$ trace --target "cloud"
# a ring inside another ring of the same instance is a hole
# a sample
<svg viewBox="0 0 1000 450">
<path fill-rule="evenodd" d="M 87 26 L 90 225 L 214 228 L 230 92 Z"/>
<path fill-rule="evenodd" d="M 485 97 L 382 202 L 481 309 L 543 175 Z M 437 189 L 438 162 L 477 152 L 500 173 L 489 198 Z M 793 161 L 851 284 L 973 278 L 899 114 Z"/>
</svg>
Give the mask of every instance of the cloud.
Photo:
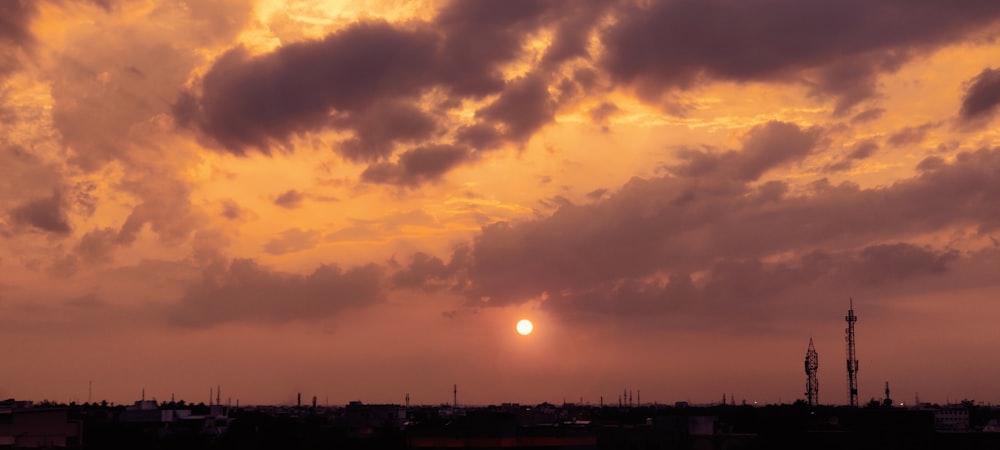
<svg viewBox="0 0 1000 450">
<path fill-rule="evenodd" d="M 47 232 L 66 235 L 73 231 L 66 213 L 66 204 L 60 191 L 55 190 L 50 197 L 37 199 L 28 201 L 14 208 L 10 213 L 10 219 L 15 224 L 33 227 Z"/>
<path fill-rule="evenodd" d="M 517 79 L 510 82 L 498 98 L 492 103 L 476 112 L 476 117 L 483 120 L 482 124 L 486 124 L 494 130 L 497 135 L 502 136 L 504 140 L 516 142 L 523 142 L 543 126 L 553 121 L 555 112 L 555 104 L 549 94 L 546 81 L 541 75 L 532 74 Z M 481 144 L 477 146 L 473 140 L 466 142 L 474 147 L 489 148 L 490 144 Z"/>
<path fill-rule="evenodd" d="M 0 42 L 5 42 L 19 44 L 34 40 L 30 31 L 30 22 L 37 12 L 36 8 L 37 2 L 26 0 L 11 0 L 2 3 L 0 6 Z"/>
<path fill-rule="evenodd" d="M 949 263 L 959 258 L 957 250 L 938 252 L 928 249 L 901 243 L 868 246 L 861 251 L 854 272 L 863 283 L 878 284 L 905 279 L 923 274 L 940 274 L 945 272 Z"/>
<path fill-rule="evenodd" d="M 118 242 L 128 246 L 137 239 L 140 231 L 147 225 L 157 234 L 161 242 L 171 245 L 176 245 L 186 241 L 204 220 L 203 214 L 190 203 L 191 188 L 187 182 L 177 178 L 173 173 L 163 172 L 154 177 L 144 176 L 133 176 L 120 184 L 121 188 L 134 194 L 141 200 L 132 210 L 119 230 Z"/>
<path fill-rule="evenodd" d="M 0 78 L 17 68 L 19 64 L 18 59 L 18 53 L 31 46 L 35 42 L 30 30 L 31 22 L 37 14 L 37 2 L 30 0 L 8 0 L 0 3 Z"/>
<path fill-rule="evenodd" d="M 434 67 L 438 36 L 427 30 L 397 28 L 385 22 L 374 21 L 354 24 L 321 40 L 291 43 L 265 55 L 252 56 L 242 47 L 233 48 L 217 60 L 201 80 L 201 95 L 187 94 L 178 99 L 174 112 L 181 124 L 195 125 L 229 152 L 243 154 L 252 149 L 268 153 L 294 134 L 335 126 L 365 124 L 365 114 L 371 115 L 389 99 L 414 99 L 435 83 Z M 393 141 L 389 135 L 382 140 Z M 385 150 L 373 149 L 376 154 Z"/>
<path fill-rule="evenodd" d="M 265 251 L 273 255 L 280 255 L 309 249 L 314 247 L 319 242 L 320 232 L 313 230 L 302 230 L 297 228 L 293 228 L 284 231 L 267 242 L 264 247 Z"/>
<path fill-rule="evenodd" d="M 583 48 L 590 29 L 607 3 L 596 2 L 583 8 L 561 2 L 514 1 L 498 5 L 451 1 L 432 20 L 398 23 L 370 20 L 356 22 L 321 39 L 287 44 L 269 53 L 253 56 L 244 47 L 233 48 L 217 59 L 193 90 L 181 93 L 172 107 L 177 124 L 197 130 L 223 150 L 240 156 L 255 150 L 269 155 L 275 149 L 292 151 L 292 137 L 325 130 L 348 132 L 351 136 L 336 144 L 335 150 L 348 160 L 370 163 L 365 181 L 406 185 L 436 180 L 442 174 L 413 167 L 418 159 L 438 158 L 445 171 L 475 158 L 462 158 L 460 146 L 471 152 L 493 150 L 507 143 L 521 145 L 542 127 L 554 121 L 557 102 L 548 91 L 555 73 L 550 70 L 562 61 L 587 54 Z M 545 59 L 549 69 L 534 71 L 512 80 L 504 80 L 503 65 L 522 56 L 526 38 L 542 27 L 555 27 L 559 35 Z M 449 118 L 448 111 L 460 107 L 467 100 L 490 100 L 475 112 L 473 124 Z M 399 163 L 386 162 L 397 155 Z"/>
<path fill-rule="evenodd" d="M 885 113 L 885 109 L 881 108 L 871 108 L 860 112 L 851 118 L 851 123 L 858 124 L 870 122 L 878 119 L 882 117 Z"/>
<path fill-rule="evenodd" d="M 962 39 L 970 33 L 995 22 L 1000 15 L 1000 5 L 988 0 L 966 0 L 958 4 L 933 1 L 914 2 L 897 0 L 879 2 L 823 0 L 805 3 L 792 0 L 748 1 L 710 0 L 706 1 L 679 0 L 643 3 L 622 8 L 615 24 L 603 32 L 601 40 L 605 48 L 600 64 L 617 82 L 631 85 L 646 99 L 658 100 L 670 90 L 688 88 L 705 81 L 748 81 L 805 83 L 815 95 L 836 98 L 836 112 L 844 113 L 876 92 L 877 75 L 895 71 L 915 54 Z"/>
<path fill-rule="evenodd" d="M 335 121 L 338 125 L 355 130 L 356 136 L 340 144 L 339 151 L 350 160 L 363 161 L 370 161 L 384 158 L 391 154 L 396 142 L 421 142 L 431 137 L 436 127 L 435 118 L 412 104 L 396 101 L 386 101 L 371 106 L 361 113 Z"/>
<path fill-rule="evenodd" d="M 240 207 L 238 203 L 232 199 L 227 199 L 222 202 L 222 210 L 221 215 L 227 219 L 232 220 L 237 220 L 245 216 L 247 213 L 244 209 Z M 277 198 L 276 201 L 277 204 Z"/>
<path fill-rule="evenodd" d="M 888 144 L 895 147 L 918 144 L 924 141 L 929 131 L 940 125 L 936 123 L 927 123 L 917 126 L 906 127 L 890 135 L 887 140 Z"/>
<path fill-rule="evenodd" d="M 295 321 L 315 321 L 331 317 L 345 310 L 370 305 L 384 298 L 382 283 L 382 269 L 375 265 L 360 266 L 346 270 L 330 265 L 322 265 L 308 275 L 296 275 L 273 271 L 249 259 L 237 259 L 221 272 L 207 271 L 203 280 L 188 287 L 182 299 L 172 309 L 169 320 L 176 325 L 187 327 L 206 327 L 228 322 L 252 322 L 277 324 Z"/>
<path fill-rule="evenodd" d="M 868 139 L 858 143 L 845 155 L 838 161 L 824 166 L 823 172 L 832 172 L 843 171 L 851 169 L 856 161 L 866 159 L 873 155 L 879 148 L 878 143 L 872 139 Z"/>
<path fill-rule="evenodd" d="M 619 112 L 620 110 L 615 104 L 608 102 L 604 102 L 590 109 L 588 113 L 593 123 L 601 125 L 606 130 L 608 127 L 610 118 Z"/>
<path fill-rule="evenodd" d="M 992 117 L 998 104 L 1000 104 L 1000 70 L 995 70 L 991 68 L 985 68 L 982 72 L 966 82 L 966 91 L 963 97 L 959 115 L 961 119 L 967 122 Z"/>
<path fill-rule="evenodd" d="M 480 97 L 501 91 L 505 85 L 501 67 L 502 63 L 513 60 L 521 52 L 523 41 L 542 26 L 556 23 L 561 19 L 570 22 L 588 14 L 596 7 L 600 7 L 601 2 L 590 2 L 583 6 L 575 2 L 556 1 L 542 2 L 527 0 L 516 0 L 504 3 L 451 1 L 443 8 L 433 20 L 432 27 L 442 31 L 440 70 L 446 85 L 459 96 Z M 580 53 L 580 47 L 590 24 L 585 23 L 559 35 L 548 58 L 554 62 Z"/>
<path fill-rule="evenodd" d="M 871 140 L 867 140 L 857 144 L 847 156 L 848 159 L 857 160 L 869 158 L 873 153 L 879 149 L 879 147 L 877 143 Z"/>
<path fill-rule="evenodd" d="M 805 191 L 791 193 L 783 182 L 775 181 L 755 186 L 719 180 L 717 173 L 740 173 L 744 162 L 735 157 L 719 160 L 717 171 L 694 176 L 633 179 L 618 191 L 593 203 L 563 206 L 548 217 L 516 224 L 498 223 L 486 226 L 469 247 L 455 252 L 448 271 L 441 271 L 441 261 L 415 261 L 410 272 L 426 274 L 437 285 L 443 273 L 453 274 L 449 286 L 464 292 L 471 305 L 504 306 L 539 299 L 562 314 L 593 313 L 612 307 L 640 313 L 669 294 L 690 299 L 709 299 L 721 315 L 756 306 L 745 303 L 803 287 L 844 289 L 902 285 L 949 272 L 947 268 L 962 257 L 955 250 L 920 246 L 906 239 L 953 228 L 972 227 L 985 234 L 1000 229 L 1000 180 L 993 175 L 1000 167 L 1000 149 L 960 153 L 953 162 L 925 160 L 918 174 L 885 187 L 862 188 L 848 183 L 833 185 L 821 178 Z"/>
<path fill-rule="evenodd" d="M 78 2 L 58 2 L 65 14 L 84 13 L 89 19 L 66 27 L 63 45 L 40 63 L 50 85 L 53 102 L 51 116 L 65 146 L 72 150 L 71 162 L 89 172 L 96 171 L 112 160 L 130 166 L 161 165 L 167 155 L 176 159 L 186 146 L 165 144 L 166 138 L 150 136 L 158 129 L 166 132 L 165 115 L 170 113 L 170 101 L 177 97 L 195 69 L 203 64 L 202 51 L 233 38 L 249 17 L 252 6 L 243 0 L 221 0 L 195 4 L 165 3 L 153 8 L 135 8 L 131 2 L 104 2 L 104 9 L 89 8 L 81 11 Z M 169 150 L 161 149 L 161 145 L 169 146 Z"/>
<path fill-rule="evenodd" d="M 871 292 L 871 286 L 880 286 L 922 276 L 941 277 L 950 270 L 949 264 L 958 259 L 957 252 L 932 250 L 905 243 L 895 243 L 867 247 L 858 252 L 811 252 L 789 261 L 770 263 L 757 259 L 740 259 L 724 258 L 715 262 L 705 271 L 706 278 L 696 283 L 689 274 L 675 273 L 656 281 L 629 279 L 595 285 L 585 289 L 549 294 L 543 307 L 563 316 L 579 320 L 614 317 L 635 322 L 655 317 L 661 326 L 682 327 L 717 326 L 724 323 L 747 327 L 747 318 L 766 322 L 777 304 L 787 314 L 791 314 L 789 304 L 802 292 Z"/>
<path fill-rule="evenodd" d="M 463 147 L 448 145 L 435 145 L 411 149 L 401 154 L 397 162 L 393 163 L 383 162 L 368 167 L 362 174 L 361 179 L 367 182 L 405 186 L 415 186 L 428 181 L 436 180 L 448 171 L 471 157 L 469 150 Z"/>
<path fill-rule="evenodd" d="M 352 225 L 329 233 L 323 239 L 328 242 L 381 241 L 407 235 L 408 229 L 419 228 L 436 228 L 441 226 L 437 219 L 425 211 L 417 209 L 403 212 L 397 212 L 372 219 L 350 219 Z"/>
<path fill-rule="evenodd" d="M 418 252 L 413 255 L 409 264 L 404 268 L 395 272 L 389 280 L 394 288 L 421 288 L 428 291 L 434 291 L 449 285 L 449 279 L 454 276 L 455 269 L 454 265 L 446 265 L 441 259 L 422 252 Z"/>
<path fill-rule="evenodd" d="M 92 264 L 107 263 L 113 261 L 113 253 L 114 247 L 121 243 L 118 239 L 118 233 L 115 229 L 107 227 L 91 230 L 83 235 L 74 250 L 74 254 L 80 257 L 83 262 Z"/>
<path fill-rule="evenodd" d="M 28 202 L 45 196 L 56 195 L 62 200 L 68 200 L 74 196 L 64 192 L 69 183 L 56 165 L 45 161 L 33 151 L 18 145 L 7 145 L 0 137 L 0 167 L 4 167 L 4 176 L 0 178 L 0 208 L 7 210 L 23 205 Z M 12 129 L 2 127 L 6 124 L 0 123 L 0 130 L 12 134 Z M 10 122 L 22 120 L 18 118 Z"/>
<path fill-rule="evenodd" d="M 165 177 L 138 177 L 121 183 L 125 190 L 135 192 L 142 200 L 134 206 L 120 228 L 109 227 L 95 228 L 83 234 L 69 252 L 55 259 L 49 268 L 50 274 L 59 277 L 69 277 L 84 269 L 112 263 L 116 249 L 130 246 L 138 239 L 141 231 L 148 225 L 158 237 L 160 242 L 169 246 L 175 246 L 185 242 L 203 222 L 204 217 L 190 204 L 188 186 L 182 182 Z M 89 191 L 83 189 L 78 196 L 74 209 L 92 212 L 95 207 L 87 196 Z M 40 210 L 53 215 L 51 199 L 47 199 L 46 206 Z M 58 230 L 61 223 L 50 218 L 48 222 L 55 223 Z M 64 232 L 68 235 L 71 230 L 67 228 Z M 216 237 L 217 241 L 224 239 Z M 67 203 L 60 200 L 60 204 Z"/>
<path fill-rule="evenodd" d="M 599 188 L 587 193 L 586 197 L 592 200 L 599 200 L 605 196 L 609 191 L 605 188 Z"/>
<path fill-rule="evenodd" d="M 715 173 L 746 181 L 755 180 L 768 170 L 790 162 L 798 161 L 808 156 L 819 141 L 820 131 L 817 127 L 804 130 L 796 124 L 774 121 L 761 125 L 757 125 L 743 136 L 743 144 L 741 150 L 722 153 L 685 149 L 679 155 L 684 162 L 670 169 L 676 173 L 687 176 L 703 176 L 711 173 Z"/>
<path fill-rule="evenodd" d="M 304 195 L 296 190 L 292 189 L 281 194 L 275 198 L 274 203 L 276 205 L 288 209 L 295 209 L 300 207 L 305 197 Z"/>
</svg>

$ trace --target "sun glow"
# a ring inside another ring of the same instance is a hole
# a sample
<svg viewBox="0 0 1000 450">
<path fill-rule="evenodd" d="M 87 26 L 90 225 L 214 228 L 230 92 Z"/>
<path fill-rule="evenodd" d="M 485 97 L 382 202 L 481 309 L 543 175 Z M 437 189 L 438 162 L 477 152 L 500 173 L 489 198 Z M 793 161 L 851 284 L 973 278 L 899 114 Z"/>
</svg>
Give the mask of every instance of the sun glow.
<svg viewBox="0 0 1000 450">
<path fill-rule="evenodd" d="M 533 325 L 531 321 L 526 319 L 521 319 L 523 320 L 518 321 L 516 325 L 516 331 L 521 335 L 526 335 L 530 334 L 533 330 Z"/>
</svg>

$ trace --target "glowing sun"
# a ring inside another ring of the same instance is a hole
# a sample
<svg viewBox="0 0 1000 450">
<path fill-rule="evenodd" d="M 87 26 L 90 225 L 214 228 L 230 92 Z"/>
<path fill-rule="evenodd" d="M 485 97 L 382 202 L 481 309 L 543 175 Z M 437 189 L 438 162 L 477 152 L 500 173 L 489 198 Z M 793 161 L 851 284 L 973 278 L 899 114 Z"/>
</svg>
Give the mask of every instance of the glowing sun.
<svg viewBox="0 0 1000 450">
<path fill-rule="evenodd" d="M 533 325 L 531 321 L 526 319 L 521 319 L 523 320 L 518 321 L 516 325 L 516 331 L 521 335 L 526 335 L 530 334 L 533 330 Z"/>
</svg>

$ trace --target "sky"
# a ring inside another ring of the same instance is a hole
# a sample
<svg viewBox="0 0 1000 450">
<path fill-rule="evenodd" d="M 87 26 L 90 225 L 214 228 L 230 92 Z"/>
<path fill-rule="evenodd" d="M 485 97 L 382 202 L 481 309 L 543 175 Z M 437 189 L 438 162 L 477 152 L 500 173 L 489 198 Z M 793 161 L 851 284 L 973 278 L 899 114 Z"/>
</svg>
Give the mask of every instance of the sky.
<svg viewBox="0 0 1000 450">
<path fill-rule="evenodd" d="M 292 404 L 297 394 L 326 403 L 446 403 L 457 384 L 459 404 L 617 401 L 623 389 L 635 390 L 643 403 L 738 401 L 773 403 L 805 398 L 804 351 L 812 337 L 819 355 L 820 403 L 848 403 L 844 316 L 852 300 L 857 316 L 860 400 L 881 398 L 887 381 L 897 402 L 1000 401 L 1000 332 L 1000 138 L 996 130 L 1000 80 L 1000 3 L 993 0 L 678 0 L 512 1 L 148 0 L 5 0 L 0 7 L 0 398 L 129 403 L 141 397 L 208 402 L 210 389 L 220 385 L 223 403 Z M 524 317 L 535 323 L 534 333 L 520 337 L 513 326 Z"/>
</svg>

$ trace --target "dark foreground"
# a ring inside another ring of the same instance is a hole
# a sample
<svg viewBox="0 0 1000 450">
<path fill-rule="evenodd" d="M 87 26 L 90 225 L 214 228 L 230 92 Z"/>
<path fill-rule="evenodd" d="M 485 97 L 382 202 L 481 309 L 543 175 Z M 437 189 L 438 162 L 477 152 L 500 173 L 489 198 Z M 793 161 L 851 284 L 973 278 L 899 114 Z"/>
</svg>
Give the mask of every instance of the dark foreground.
<svg viewBox="0 0 1000 450">
<path fill-rule="evenodd" d="M 76 405 L 33 405 L 12 401 L 0 402 L 0 448 L 157 449 L 351 449 L 436 448 L 625 449 L 1000 449 L 1000 410 L 967 403 L 947 406 L 927 405 L 914 409 L 883 407 L 855 408 L 806 406 L 802 404 L 758 407 L 725 405 L 699 407 L 651 405 L 624 407 L 543 404 L 478 407 L 368 405 L 354 403 L 341 407 L 268 407 L 234 408 L 176 403 L 139 402 L 129 407 L 94 404 Z"/>
</svg>

